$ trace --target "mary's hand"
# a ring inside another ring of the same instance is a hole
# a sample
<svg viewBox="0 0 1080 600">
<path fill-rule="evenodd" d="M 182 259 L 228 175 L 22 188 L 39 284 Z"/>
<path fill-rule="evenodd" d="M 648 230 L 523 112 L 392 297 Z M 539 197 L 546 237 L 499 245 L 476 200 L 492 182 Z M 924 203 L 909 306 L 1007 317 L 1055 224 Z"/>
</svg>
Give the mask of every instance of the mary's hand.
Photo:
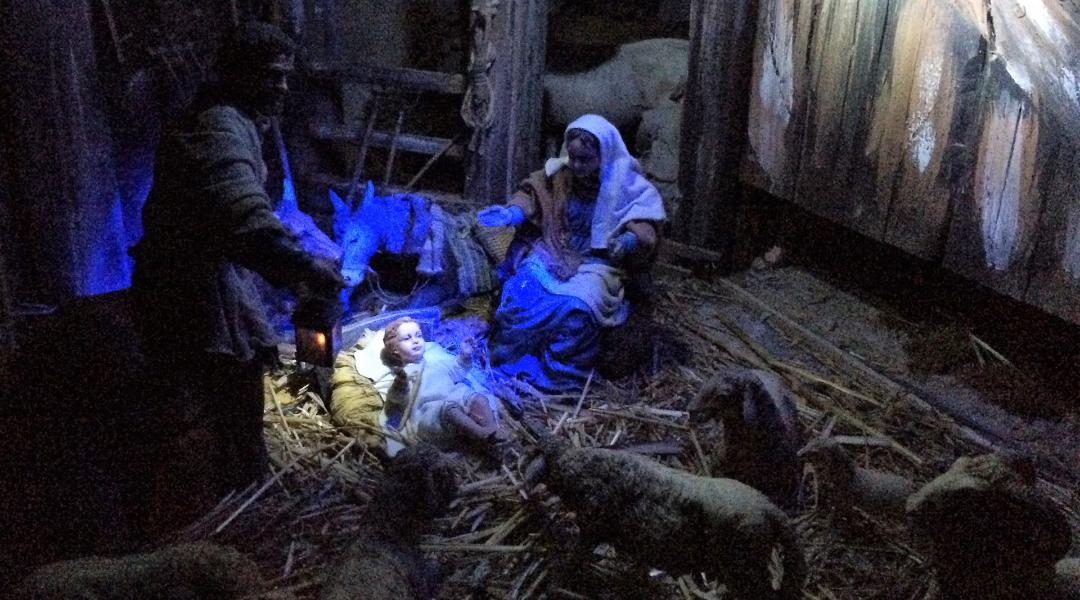
<svg viewBox="0 0 1080 600">
<path fill-rule="evenodd" d="M 480 225 L 487 227 L 515 226 L 524 222 L 524 212 L 518 207 L 514 206 L 492 205 L 477 212 L 477 220 Z"/>
<path fill-rule="evenodd" d="M 638 237 L 630 231 L 626 231 L 618 236 L 612 238 L 608 245 L 608 253 L 609 257 L 613 263 L 619 263 L 630 253 L 634 251 L 640 244 Z"/>
</svg>

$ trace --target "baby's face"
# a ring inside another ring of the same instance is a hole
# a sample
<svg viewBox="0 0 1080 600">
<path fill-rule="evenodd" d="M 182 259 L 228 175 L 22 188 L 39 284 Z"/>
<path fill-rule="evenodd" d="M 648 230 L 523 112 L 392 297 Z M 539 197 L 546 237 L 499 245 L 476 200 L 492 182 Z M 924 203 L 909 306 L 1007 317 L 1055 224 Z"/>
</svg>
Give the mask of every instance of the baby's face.
<svg viewBox="0 0 1080 600">
<path fill-rule="evenodd" d="M 424 339 L 423 334 L 418 323 L 412 322 L 407 322 L 400 325 L 397 332 L 397 335 L 391 342 L 392 351 L 405 363 L 413 363 L 418 362 L 422 359 L 424 352 Z"/>
</svg>

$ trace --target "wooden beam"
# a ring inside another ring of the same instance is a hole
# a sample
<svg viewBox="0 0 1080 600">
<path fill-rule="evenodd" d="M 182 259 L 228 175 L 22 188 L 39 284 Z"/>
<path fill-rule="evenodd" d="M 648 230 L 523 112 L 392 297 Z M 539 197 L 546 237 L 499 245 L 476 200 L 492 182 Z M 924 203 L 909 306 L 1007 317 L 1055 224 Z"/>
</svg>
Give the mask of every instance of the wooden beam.
<svg viewBox="0 0 1080 600">
<path fill-rule="evenodd" d="M 504 201 L 523 178 L 532 170 L 540 168 L 540 124 L 542 111 L 543 77 L 545 71 L 548 0 L 503 0 L 496 5 L 498 9 L 487 38 L 494 44 L 495 60 L 489 72 L 494 118 L 492 125 L 480 136 L 478 147 L 469 153 L 464 199 L 480 204 Z"/>
<path fill-rule="evenodd" d="M 405 133 L 396 136 L 396 146 L 400 150 L 428 155 L 434 155 L 441 152 L 446 156 L 461 159 L 464 154 L 462 146 L 457 144 L 451 145 L 452 139 Z M 359 143 L 361 136 L 361 131 L 359 127 L 323 125 L 313 125 L 309 132 L 316 140 L 353 143 Z M 368 140 L 369 145 L 378 147 L 389 148 L 394 138 L 393 132 L 373 130 Z"/>
<path fill-rule="evenodd" d="M 464 75 L 397 67 L 389 67 L 366 64 L 342 65 L 335 65 L 323 62 L 311 62 L 304 67 L 304 72 L 313 78 L 320 79 L 344 80 L 360 83 L 364 83 L 411 91 L 426 91 L 454 95 L 464 94 L 466 87 Z"/>
<path fill-rule="evenodd" d="M 6 262 L 9 243 L 8 234 L 11 229 L 7 207 L 10 197 L 7 192 L 7 169 L 0 169 L 0 240 L 0 395 L 10 398 L 13 391 L 10 386 L 14 378 L 13 368 L 15 363 L 16 340 L 15 335 L 14 294 L 11 284 L 11 279 Z M 6 158 L 0 151 L 0 162 Z"/>
<path fill-rule="evenodd" d="M 736 222 L 734 209 L 740 194 L 739 169 L 747 142 L 750 85 L 752 78 L 753 53 L 758 15 L 758 0 L 694 0 L 691 7 L 690 45 L 687 86 L 681 131 L 680 155 L 684 158 L 680 170 L 680 187 L 685 195 L 680 210 L 673 221 L 673 236 L 685 242 L 715 249 L 725 257 L 720 266 L 722 271 L 730 270 Z"/>
<path fill-rule="evenodd" d="M 548 41 L 554 45 L 583 46 L 589 47 L 598 46 L 614 47 L 622 44 L 649 38 L 672 37 L 673 28 L 669 23 L 654 21 L 643 22 L 639 21 L 616 20 L 595 16 L 577 16 L 572 19 L 562 19 L 551 32 Z"/>
</svg>

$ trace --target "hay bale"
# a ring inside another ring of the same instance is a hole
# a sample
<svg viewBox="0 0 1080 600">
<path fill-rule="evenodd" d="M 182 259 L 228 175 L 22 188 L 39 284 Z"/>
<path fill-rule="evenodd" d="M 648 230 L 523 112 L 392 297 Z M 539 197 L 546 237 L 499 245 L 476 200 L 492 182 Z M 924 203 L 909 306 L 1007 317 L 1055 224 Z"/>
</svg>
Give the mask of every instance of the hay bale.
<svg viewBox="0 0 1080 600">
<path fill-rule="evenodd" d="M 949 324 L 942 326 L 924 326 L 915 331 L 905 344 L 905 350 L 911 358 L 911 371 L 920 374 L 945 374 L 974 362 L 976 358 L 971 341 L 971 334 L 969 330 L 956 324 Z"/>
</svg>

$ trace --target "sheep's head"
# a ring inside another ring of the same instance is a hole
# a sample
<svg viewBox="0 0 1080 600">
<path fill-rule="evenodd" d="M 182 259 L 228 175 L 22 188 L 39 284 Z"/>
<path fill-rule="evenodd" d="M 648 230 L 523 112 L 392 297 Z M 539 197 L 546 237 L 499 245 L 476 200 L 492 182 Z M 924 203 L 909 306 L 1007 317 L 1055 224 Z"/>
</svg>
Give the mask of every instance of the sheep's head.
<svg viewBox="0 0 1080 600">
<path fill-rule="evenodd" d="M 937 512 L 964 498 L 995 493 L 1003 493 L 1020 497 L 1030 497 L 1033 493 L 1034 475 L 1030 462 L 1019 458 L 992 454 L 972 457 L 961 457 L 944 473 L 928 483 L 909 499 L 907 509 L 910 514 L 927 514 Z"/>
<path fill-rule="evenodd" d="M 533 418 L 526 417 L 521 421 L 525 427 L 537 440 L 537 449 L 529 458 L 525 470 L 526 485 L 529 489 L 548 477 L 549 466 L 571 447 L 570 442 L 549 432 L 543 424 Z"/>
<path fill-rule="evenodd" d="M 721 419 L 727 428 L 744 422 L 744 406 L 754 393 L 761 391 L 761 383 L 751 370 L 733 366 L 724 366 L 700 389 L 698 393 L 686 406 L 692 421 L 699 423 L 714 419 Z"/>
<path fill-rule="evenodd" d="M 820 437 L 812 440 L 797 452 L 797 456 L 805 462 L 812 465 L 825 475 L 831 482 L 850 482 L 856 466 L 854 460 L 834 438 L 828 437 Z"/>
<path fill-rule="evenodd" d="M 384 482 L 370 504 L 376 512 L 384 512 L 390 515 L 402 515 L 423 523 L 443 511 L 456 493 L 457 486 L 451 458 L 429 444 L 420 444 L 406 448 L 389 463 L 386 469 Z"/>
</svg>

